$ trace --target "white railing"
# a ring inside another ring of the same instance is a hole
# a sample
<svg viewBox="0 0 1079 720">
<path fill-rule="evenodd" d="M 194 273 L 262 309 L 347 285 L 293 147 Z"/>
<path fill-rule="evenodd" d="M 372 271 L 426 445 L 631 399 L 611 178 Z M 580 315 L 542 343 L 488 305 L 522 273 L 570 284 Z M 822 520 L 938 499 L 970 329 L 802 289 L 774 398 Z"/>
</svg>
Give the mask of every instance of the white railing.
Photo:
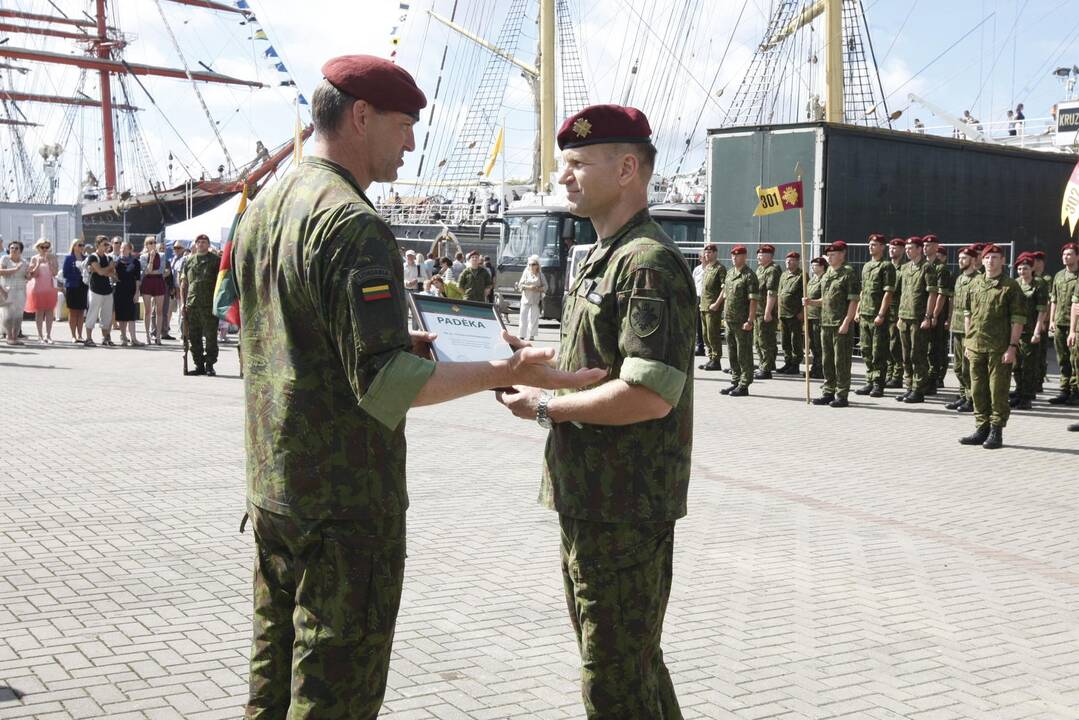
<svg viewBox="0 0 1079 720">
<path fill-rule="evenodd" d="M 443 203 L 437 202 L 403 203 L 387 202 L 376 202 L 376 210 L 388 222 L 392 224 L 436 225 L 443 224 L 450 226 L 467 225 L 478 225 L 487 218 L 499 216 L 499 211 L 489 212 L 485 203 Z"/>
<path fill-rule="evenodd" d="M 977 122 L 971 126 L 977 130 L 990 142 L 1015 147 L 1037 149 L 1052 147 L 1056 129 L 1056 121 L 1051 116 L 1035 118 L 1027 118 L 1021 121 L 1005 120 L 986 122 Z M 913 127 L 907 131 L 917 134 L 973 140 L 951 124 L 935 124 L 917 128 Z"/>
</svg>

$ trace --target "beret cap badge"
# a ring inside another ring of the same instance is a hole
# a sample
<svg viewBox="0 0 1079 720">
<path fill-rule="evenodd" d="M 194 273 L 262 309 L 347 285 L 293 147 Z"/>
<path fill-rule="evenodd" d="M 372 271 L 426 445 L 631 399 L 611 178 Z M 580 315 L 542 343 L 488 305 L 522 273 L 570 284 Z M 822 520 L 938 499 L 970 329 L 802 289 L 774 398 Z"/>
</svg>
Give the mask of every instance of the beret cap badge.
<svg viewBox="0 0 1079 720">
<path fill-rule="evenodd" d="M 591 132 L 592 126 L 589 120 L 585 118 L 579 118 L 573 123 L 572 130 L 579 138 L 586 138 Z"/>
</svg>

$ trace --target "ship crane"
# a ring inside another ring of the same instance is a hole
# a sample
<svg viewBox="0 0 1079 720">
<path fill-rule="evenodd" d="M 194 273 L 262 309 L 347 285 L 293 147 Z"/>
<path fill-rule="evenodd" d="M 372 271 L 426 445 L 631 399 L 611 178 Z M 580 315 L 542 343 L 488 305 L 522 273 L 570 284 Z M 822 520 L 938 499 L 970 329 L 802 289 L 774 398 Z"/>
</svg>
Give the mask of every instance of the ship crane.
<svg viewBox="0 0 1079 720">
<path fill-rule="evenodd" d="M 966 123 L 947 112 L 935 104 L 913 93 L 909 93 L 908 98 L 911 103 L 916 103 L 926 108 L 936 116 L 953 127 L 960 133 L 971 139 L 981 142 L 986 142 L 988 138 L 974 125 Z"/>
</svg>

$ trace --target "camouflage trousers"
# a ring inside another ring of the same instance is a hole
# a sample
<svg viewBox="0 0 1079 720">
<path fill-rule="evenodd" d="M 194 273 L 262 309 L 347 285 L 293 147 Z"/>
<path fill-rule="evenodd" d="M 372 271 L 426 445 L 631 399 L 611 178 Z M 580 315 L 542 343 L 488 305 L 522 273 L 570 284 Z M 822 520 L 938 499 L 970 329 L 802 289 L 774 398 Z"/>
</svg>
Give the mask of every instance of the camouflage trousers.
<svg viewBox="0 0 1079 720">
<path fill-rule="evenodd" d="M 866 369 L 866 376 L 867 384 L 878 384 L 882 385 L 886 382 L 889 351 L 888 340 L 888 327 L 886 323 L 878 326 L 874 323 L 874 318 L 862 316 L 859 320 L 860 338 L 860 346 Z"/>
<path fill-rule="evenodd" d="M 810 350 L 812 358 L 811 362 L 813 367 L 820 368 L 822 364 L 821 328 L 819 319 L 809 319 L 809 330 Z"/>
<path fill-rule="evenodd" d="M 801 364 L 804 358 L 804 325 L 802 320 L 796 317 L 780 318 L 782 343 L 785 363 L 791 365 L 797 366 Z"/>
<path fill-rule="evenodd" d="M 922 394 L 927 390 L 930 381 L 929 372 L 929 358 L 928 351 L 929 331 L 921 329 L 919 320 L 899 320 L 900 337 L 902 345 L 904 386 Z"/>
<path fill-rule="evenodd" d="M 582 696 L 588 720 L 682 720 L 682 715 L 660 645 L 665 614 L 672 581 L 674 522 L 636 523 L 605 523 L 582 520 L 560 515 L 561 537 L 561 563 L 567 606 L 582 658 Z"/>
<path fill-rule="evenodd" d="M 953 353 L 955 360 L 955 372 L 960 387 L 959 396 L 964 399 L 970 399 L 970 362 L 965 353 L 965 334 L 952 332 L 952 339 Z"/>
<path fill-rule="evenodd" d="M 703 335 L 707 356 L 710 361 L 717 361 L 722 358 L 722 315 L 718 312 L 701 311 L 701 316 L 703 327 Z"/>
<path fill-rule="evenodd" d="M 215 364 L 218 358 L 218 320 L 210 307 L 189 307 L 186 309 L 187 315 L 187 326 L 192 359 L 196 365 Z"/>
<path fill-rule="evenodd" d="M 1072 352 L 1067 343 L 1067 337 L 1069 333 L 1069 326 L 1059 326 L 1055 327 L 1055 333 L 1053 338 L 1060 375 L 1060 387 L 1062 391 L 1079 391 L 1079 379 L 1075 375 L 1072 360 Z"/>
<path fill-rule="evenodd" d="M 824 394 L 834 394 L 840 397 L 848 397 L 851 381 L 852 352 L 853 348 L 851 333 L 839 334 L 839 326 L 822 326 L 821 330 L 822 342 L 822 353 L 824 381 L 823 390 Z"/>
<path fill-rule="evenodd" d="M 776 360 L 778 349 L 777 336 L 778 320 L 774 319 L 769 322 L 764 322 L 763 315 L 756 317 L 754 325 L 754 334 L 759 370 L 770 372 L 776 370 Z"/>
<path fill-rule="evenodd" d="M 727 341 L 730 366 L 731 383 L 748 387 L 753 381 L 753 342 L 754 334 L 752 330 L 746 331 L 735 321 L 726 321 Z"/>
<path fill-rule="evenodd" d="M 370 522 L 301 519 L 266 511 L 249 504 L 248 511 L 255 536 L 257 553 L 254 574 L 254 611 L 249 696 L 245 714 L 246 720 L 375 720 L 382 705 L 403 581 L 405 554 L 405 519 L 403 515 Z"/>
<path fill-rule="evenodd" d="M 1016 356 L 1017 360 L 1012 372 L 1015 381 L 1016 391 L 1019 398 L 1031 400 L 1035 399 L 1040 370 L 1040 345 L 1047 339 L 1041 338 L 1038 343 L 1031 343 L 1032 335 L 1024 333 L 1021 338 Z"/>
<path fill-rule="evenodd" d="M 897 380 L 902 381 L 904 376 L 903 363 L 903 354 L 901 337 L 901 333 L 897 325 L 895 320 L 889 320 L 888 342 L 889 352 L 887 371 L 886 375 L 888 380 Z"/>
<path fill-rule="evenodd" d="M 949 353 L 950 335 L 943 313 L 936 323 L 929 329 L 929 346 L 928 350 L 929 370 L 929 380 L 931 384 L 943 385 L 946 377 L 949 365 Z"/>
<path fill-rule="evenodd" d="M 970 362 L 971 394 L 977 427 L 991 424 L 1002 428 L 1006 426 L 1010 413 L 1009 399 L 1008 395 L 1012 368 L 1002 362 L 1003 352 L 979 352 L 967 350 Z"/>
</svg>

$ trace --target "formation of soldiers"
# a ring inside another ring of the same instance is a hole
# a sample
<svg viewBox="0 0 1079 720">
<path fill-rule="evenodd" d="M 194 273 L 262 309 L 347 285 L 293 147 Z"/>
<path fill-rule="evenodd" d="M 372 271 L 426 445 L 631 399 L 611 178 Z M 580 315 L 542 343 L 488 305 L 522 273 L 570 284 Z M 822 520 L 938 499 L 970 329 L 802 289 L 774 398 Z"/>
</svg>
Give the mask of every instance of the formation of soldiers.
<svg viewBox="0 0 1079 720">
<path fill-rule="evenodd" d="M 1075 323 L 1079 308 L 1079 246 L 1068 242 L 1061 249 L 1063 268 L 1053 276 L 1046 275 L 1044 252 L 1023 253 L 1014 260 L 1015 280 L 1003 272 L 1003 251 L 995 245 L 974 244 L 958 250 L 958 273 L 953 273 L 936 234 L 889 239 L 877 233 L 868 236 L 869 259 L 857 273 L 847 262 L 847 243 L 836 241 L 810 263 L 811 273 L 804 277 L 798 252 L 787 253 L 783 270 L 775 261 L 774 245 L 758 246 L 756 272 L 747 267 L 748 248 L 740 244 L 731 249 L 731 270 L 718 261 L 716 244 L 704 246 L 699 272 L 702 331 L 697 353 L 708 356 L 700 370 L 721 371 L 723 328 L 729 354 L 731 385 L 719 392 L 732 397 L 748 396 L 750 384 L 779 375 L 799 375 L 806 358 L 804 339 L 808 325 L 810 377 L 825 381 L 813 404 L 847 408 L 856 330 L 867 379 L 853 394 L 881 398 L 889 389 L 900 390 L 894 400 L 915 405 L 941 393 L 950 364 L 958 382 L 958 392 L 944 408 L 975 415 L 979 432 L 967 439 L 991 449 L 1002 445 L 1002 432 L 1011 409 L 1028 410 L 1045 388 L 1048 346 L 1054 343 L 1060 369 L 1060 390 L 1047 401 L 1053 405 L 1079 405 L 1079 355 Z M 777 336 L 781 338 L 784 364 L 777 367 Z M 992 389 L 991 396 L 976 397 L 983 387 Z M 1067 429 L 1079 431 L 1079 422 Z"/>
</svg>

